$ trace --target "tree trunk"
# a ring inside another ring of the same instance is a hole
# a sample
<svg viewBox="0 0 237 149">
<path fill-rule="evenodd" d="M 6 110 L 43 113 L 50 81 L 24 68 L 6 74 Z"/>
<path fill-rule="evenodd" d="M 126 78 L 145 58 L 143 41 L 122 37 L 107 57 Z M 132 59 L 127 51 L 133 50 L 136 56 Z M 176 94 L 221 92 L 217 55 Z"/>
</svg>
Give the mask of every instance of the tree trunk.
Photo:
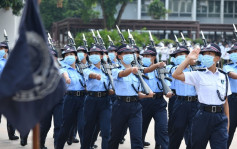
<svg viewBox="0 0 237 149">
<path fill-rule="evenodd" d="M 104 28 L 107 29 L 107 16 L 105 11 L 104 0 L 101 0 L 101 5 L 103 17 L 103 20 Z"/>
<path fill-rule="evenodd" d="M 117 25 L 119 26 L 121 21 L 121 18 L 126 6 L 127 6 L 128 2 L 126 1 L 127 2 L 123 2 L 118 14 L 118 15 L 115 22 L 114 26 Z"/>
</svg>

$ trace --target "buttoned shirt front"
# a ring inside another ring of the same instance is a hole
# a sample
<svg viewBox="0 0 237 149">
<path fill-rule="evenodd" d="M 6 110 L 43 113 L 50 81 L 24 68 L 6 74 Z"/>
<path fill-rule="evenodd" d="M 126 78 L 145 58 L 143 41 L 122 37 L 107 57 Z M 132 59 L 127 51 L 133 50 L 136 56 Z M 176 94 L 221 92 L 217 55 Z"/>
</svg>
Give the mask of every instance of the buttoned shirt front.
<svg viewBox="0 0 237 149">
<path fill-rule="evenodd" d="M 198 97 L 199 102 L 204 104 L 211 105 L 221 105 L 225 103 L 225 101 L 221 101 L 221 99 L 219 99 L 217 91 L 219 91 L 221 97 L 223 100 L 226 94 L 226 83 L 227 83 L 226 79 L 225 74 L 222 73 L 217 69 L 215 73 L 213 73 L 206 68 L 204 71 L 200 71 L 184 72 L 185 78 L 185 83 L 195 86 L 195 87 Z M 228 86 L 227 96 L 231 94 L 230 84 L 229 83 L 229 79 L 228 82 L 227 86 Z"/>
</svg>

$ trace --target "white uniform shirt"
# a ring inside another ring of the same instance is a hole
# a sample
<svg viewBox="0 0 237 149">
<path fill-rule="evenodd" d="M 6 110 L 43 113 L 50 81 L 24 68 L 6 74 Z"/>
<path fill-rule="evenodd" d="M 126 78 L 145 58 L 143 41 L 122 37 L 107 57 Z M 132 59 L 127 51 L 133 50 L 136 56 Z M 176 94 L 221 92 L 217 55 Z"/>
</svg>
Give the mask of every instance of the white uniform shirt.
<svg viewBox="0 0 237 149">
<path fill-rule="evenodd" d="M 184 72 L 185 78 L 185 83 L 195 86 L 195 87 L 198 97 L 199 102 L 204 104 L 211 105 L 221 105 L 225 103 L 225 101 L 221 101 L 218 96 L 217 91 L 218 90 L 219 90 L 222 100 L 226 94 L 226 79 L 225 75 L 217 70 L 214 74 L 210 71 L 207 69 L 203 71 L 196 71 L 188 72 Z M 227 95 L 229 95 L 231 94 L 231 90 L 229 80 L 228 81 L 228 91 Z"/>
</svg>

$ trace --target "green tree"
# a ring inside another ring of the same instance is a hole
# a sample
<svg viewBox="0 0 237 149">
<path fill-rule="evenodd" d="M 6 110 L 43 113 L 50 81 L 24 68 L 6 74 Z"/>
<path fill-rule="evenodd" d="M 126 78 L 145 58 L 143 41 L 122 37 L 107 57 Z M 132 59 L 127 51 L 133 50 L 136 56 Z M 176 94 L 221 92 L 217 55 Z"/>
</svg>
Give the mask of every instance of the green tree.
<svg viewBox="0 0 237 149">
<path fill-rule="evenodd" d="M 7 9 L 12 8 L 12 13 L 15 15 L 19 15 L 21 10 L 23 7 L 23 1 L 21 0 L 1 0 L 0 4 L 0 8 L 2 8 Z"/>
<path fill-rule="evenodd" d="M 63 7 L 61 8 L 57 8 L 57 1 L 59 0 L 42 0 L 40 6 L 40 10 L 43 21 L 46 28 L 46 29 L 50 30 L 50 26 L 51 27 L 53 22 L 61 20 L 65 18 L 72 17 L 77 17 L 81 18 L 85 22 L 90 20 L 91 19 L 98 17 L 98 12 L 96 12 L 93 10 L 93 6 L 87 6 L 83 0 L 63 0 Z"/>
<path fill-rule="evenodd" d="M 122 15 L 128 3 L 128 2 L 132 2 L 134 0 L 84 0 L 87 4 L 88 6 L 93 5 L 95 4 L 100 5 L 102 11 L 103 21 L 103 22 L 105 29 L 110 29 L 114 27 L 116 26 L 114 25 L 119 25 L 121 20 Z M 118 11 L 117 10 L 117 6 L 120 5 L 120 7 Z M 116 13 L 118 13 L 116 17 L 115 16 Z"/>
<path fill-rule="evenodd" d="M 165 16 L 169 11 L 165 9 L 167 8 L 164 7 L 164 3 L 159 0 L 154 0 L 148 7 L 148 13 L 151 17 L 152 15 L 152 18 L 157 19 L 159 19 Z"/>
</svg>

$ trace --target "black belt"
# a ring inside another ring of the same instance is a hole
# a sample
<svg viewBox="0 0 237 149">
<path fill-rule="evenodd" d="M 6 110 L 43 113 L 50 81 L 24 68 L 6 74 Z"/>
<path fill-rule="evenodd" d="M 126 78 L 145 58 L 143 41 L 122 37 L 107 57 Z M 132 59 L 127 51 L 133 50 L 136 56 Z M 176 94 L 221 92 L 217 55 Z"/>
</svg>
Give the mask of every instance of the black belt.
<svg viewBox="0 0 237 149">
<path fill-rule="evenodd" d="M 233 93 L 229 96 L 233 96 L 237 97 L 237 93 Z"/>
<path fill-rule="evenodd" d="M 201 104 L 202 109 L 207 112 L 214 113 L 220 113 L 224 111 L 223 108 L 223 106 L 221 105 L 209 105 Z"/>
<path fill-rule="evenodd" d="M 178 96 L 178 98 L 181 98 L 185 100 L 190 102 L 195 101 L 197 101 L 197 96 Z"/>
<path fill-rule="evenodd" d="M 103 97 L 108 96 L 108 92 L 107 91 L 99 92 L 93 91 L 89 91 L 86 93 L 90 96 L 97 97 Z"/>
<path fill-rule="evenodd" d="M 118 99 L 123 101 L 126 102 L 137 102 L 138 100 L 138 96 L 118 96 Z"/>
<path fill-rule="evenodd" d="M 156 99 L 163 98 L 163 93 L 161 92 L 157 93 L 155 93 L 154 97 L 153 95 L 153 99 Z"/>
<path fill-rule="evenodd" d="M 86 92 L 84 91 L 67 91 L 66 93 L 67 95 L 78 96 L 85 96 L 86 94 Z"/>
</svg>

